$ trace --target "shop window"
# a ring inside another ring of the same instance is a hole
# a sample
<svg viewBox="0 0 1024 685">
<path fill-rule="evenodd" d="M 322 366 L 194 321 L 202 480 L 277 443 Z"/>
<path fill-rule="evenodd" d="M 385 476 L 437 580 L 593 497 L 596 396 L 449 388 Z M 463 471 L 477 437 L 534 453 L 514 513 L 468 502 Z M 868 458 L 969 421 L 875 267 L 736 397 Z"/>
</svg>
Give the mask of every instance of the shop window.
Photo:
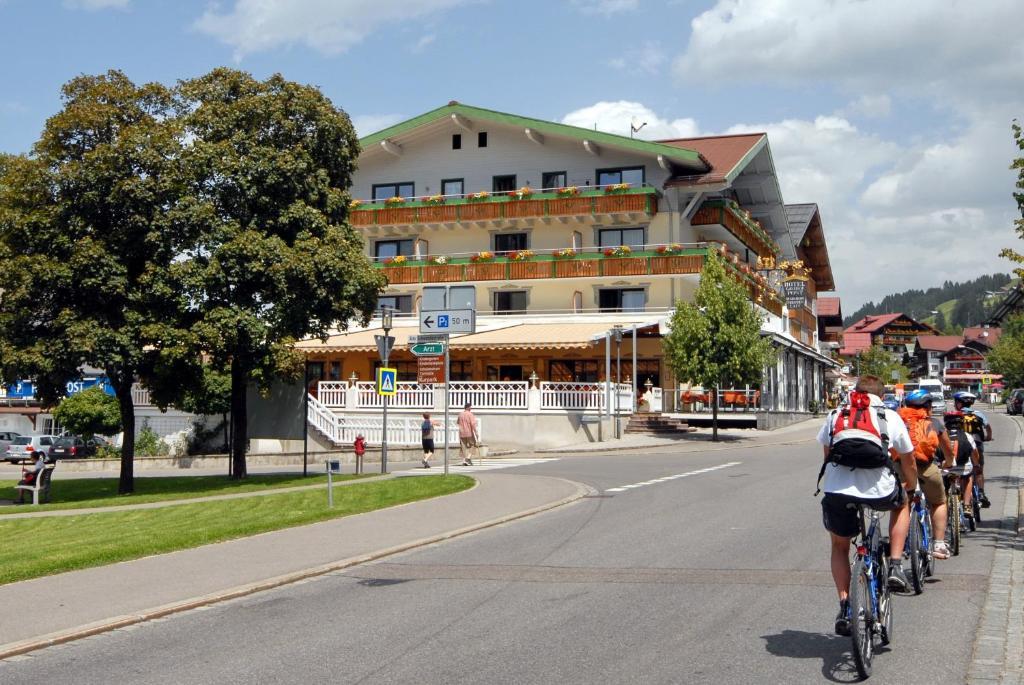
<svg viewBox="0 0 1024 685">
<path fill-rule="evenodd" d="M 549 364 L 549 379 L 553 382 L 599 382 L 600 366 L 596 360 L 552 360 Z"/>
<path fill-rule="evenodd" d="M 472 362 L 468 361 L 450 361 L 450 368 L 449 373 L 451 381 L 472 381 Z"/>
<path fill-rule="evenodd" d="M 527 375 L 522 365 L 512 364 L 514 365 L 489 365 L 487 368 L 487 381 L 521 381 L 526 379 Z"/>
</svg>

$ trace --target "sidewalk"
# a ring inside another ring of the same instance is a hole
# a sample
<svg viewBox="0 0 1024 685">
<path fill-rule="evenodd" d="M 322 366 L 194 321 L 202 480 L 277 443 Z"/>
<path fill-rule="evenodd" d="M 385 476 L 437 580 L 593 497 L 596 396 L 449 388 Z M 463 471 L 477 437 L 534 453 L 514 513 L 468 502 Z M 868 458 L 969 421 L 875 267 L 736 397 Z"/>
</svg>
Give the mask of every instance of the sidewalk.
<svg viewBox="0 0 1024 685">
<path fill-rule="evenodd" d="M 582 498 L 590 490 L 581 484 L 557 478 L 485 472 L 475 475 L 477 486 L 460 493 L 338 519 L 155 556 L 0 586 L 0 636 L 0 659 L 226 599 L 241 596 L 343 568 L 550 509 Z"/>
</svg>

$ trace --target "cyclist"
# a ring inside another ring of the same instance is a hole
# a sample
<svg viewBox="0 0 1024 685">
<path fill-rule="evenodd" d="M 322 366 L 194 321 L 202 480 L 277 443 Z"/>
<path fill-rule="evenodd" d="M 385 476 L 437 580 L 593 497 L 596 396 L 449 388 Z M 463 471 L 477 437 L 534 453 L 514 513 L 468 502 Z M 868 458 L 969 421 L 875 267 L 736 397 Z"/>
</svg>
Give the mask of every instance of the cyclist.
<svg viewBox="0 0 1024 685">
<path fill-rule="evenodd" d="M 944 453 L 945 457 L 945 464 L 955 460 L 956 465 L 963 468 L 962 481 L 962 497 L 965 517 L 973 518 L 973 510 L 971 506 L 973 500 L 972 483 L 972 478 L 980 469 L 980 455 L 974 437 L 965 430 L 964 413 L 957 411 L 945 413 L 943 419 L 948 432 L 952 450 Z"/>
<path fill-rule="evenodd" d="M 885 408 L 880 399 L 884 386 L 877 377 L 862 375 L 846 404 L 830 412 L 817 437 L 824 450 L 824 462 L 819 477 L 825 494 L 821 502 L 823 523 L 831 537 L 831 571 L 840 602 L 839 612 L 835 620 L 835 632 L 841 635 L 850 635 L 850 624 L 848 592 L 851 578 L 850 555 L 851 540 L 860 532 L 857 508 L 849 506 L 859 503 L 877 510 L 890 511 L 890 554 L 892 566 L 889 581 L 904 589 L 908 585 L 901 561 L 910 518 L 905 490 L 912 492 L 916 489 L 917 473 L 910 457 L 914 448 L 905 425 L 897 413 Z M 902 483 L 888 454 L 890 447 L 901 457 Z"/>
<path fill-rule="evenodd" d="M 990 507 L 990 502 L 985 493 L 983 469 L 984 463 L 984 442 L 992 440 L 992 427 L 985 414 L 974 409 L 973 405 L 978 397 L 970 392 L 958 392 L 953 395 L 955 410 L 964 413 L 964 427 L 967 432 L 972 435 L 975 441 L 979 456 L 976 474 L 981 506 L 985 508 Z"/>
<path fill-rule="evenodd" d="M 931 513 L 933 536 L 932 555 L 938 559 L 949 559 L 950 551 L 944 538 L 947 520 L 947 510 L 942 475 L 934 460 L 937 453 L 947 455 L 943 468 L 949 468 L 953 462 L 951 446 L 943 421 L 931 416 L 932 394 L 924 389 L 916 389 L 907 394 L 904 399 L 905 406 L 898 413 L 906 425 L 914 447 L 914 459 L 919 483 Z"/>
</svg>

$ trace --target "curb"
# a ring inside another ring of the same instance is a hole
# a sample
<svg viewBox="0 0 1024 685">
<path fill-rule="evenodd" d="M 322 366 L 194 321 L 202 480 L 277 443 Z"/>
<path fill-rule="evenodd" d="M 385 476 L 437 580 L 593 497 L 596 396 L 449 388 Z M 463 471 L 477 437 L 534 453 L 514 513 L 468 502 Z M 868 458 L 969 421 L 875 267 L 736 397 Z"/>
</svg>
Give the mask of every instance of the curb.
<svg viewBox="0 0 1024 685">
<path fill-rule="evenodd" d="M 377 551 L 239 586 L 178 602 L 163 605 L 141 612 L 113 617 L 67 630 L 55 632 L 15 643 L 0 645 L 0 661 L 48 647 L 73 641 L 182 612 L 276 588 L 303 580 L 341 570 L 407 551 L 528 517 L 575 502 L 595 492 L 591 487 L 578 482 L 559 479 L 574 485 L 577 492 L 562 499 L 529 509 Z"/>
</svg>

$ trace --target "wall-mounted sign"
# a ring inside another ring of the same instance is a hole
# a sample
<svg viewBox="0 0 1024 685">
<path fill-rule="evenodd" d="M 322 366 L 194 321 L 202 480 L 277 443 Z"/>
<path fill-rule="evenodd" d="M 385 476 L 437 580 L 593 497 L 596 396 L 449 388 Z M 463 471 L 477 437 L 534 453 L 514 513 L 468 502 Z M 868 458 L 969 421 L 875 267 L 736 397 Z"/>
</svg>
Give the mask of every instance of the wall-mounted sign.
<svg viewBox="0 0 1024 685">
<path fill-rule="evenodd" d="M 806 300 L 807 284 L 806 279 L 798 277 L 785 279 L 782 283 L 783 293 L 788 309 L 798 309 L 804 306 Z"/>
</svg>

